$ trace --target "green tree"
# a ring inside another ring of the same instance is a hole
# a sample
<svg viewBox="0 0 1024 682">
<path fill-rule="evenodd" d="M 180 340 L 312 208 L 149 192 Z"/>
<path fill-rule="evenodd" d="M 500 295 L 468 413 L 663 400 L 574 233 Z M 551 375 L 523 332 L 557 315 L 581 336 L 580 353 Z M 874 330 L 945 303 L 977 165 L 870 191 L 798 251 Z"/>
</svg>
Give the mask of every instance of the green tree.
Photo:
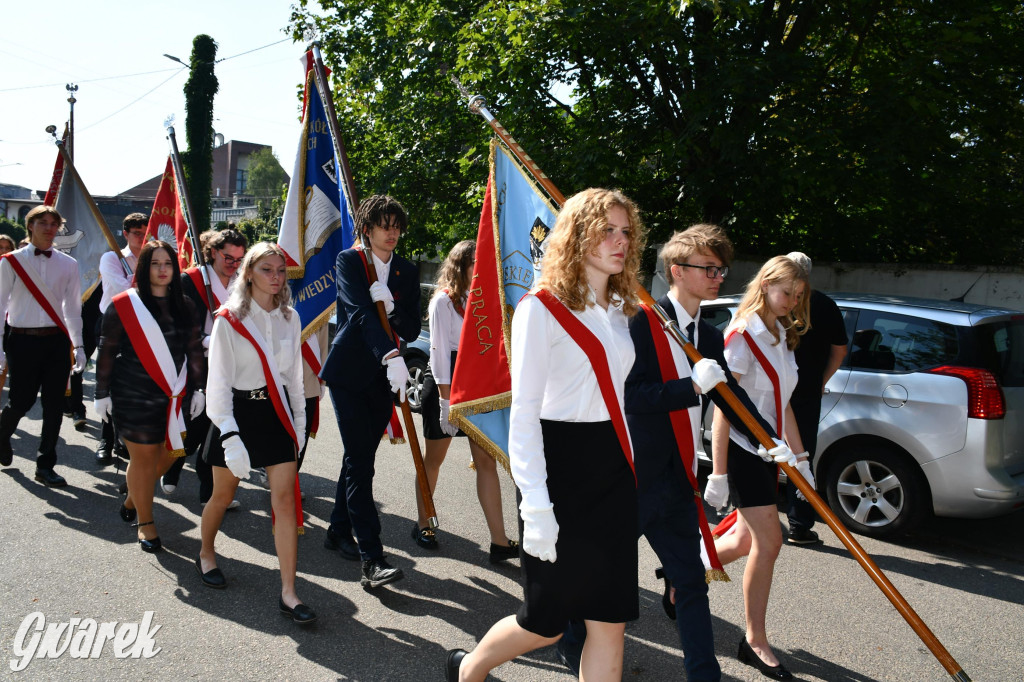
<svg viewBox="0 0 1024 682">
<path fill-rule="evenodd" d="M 969 0 L 953 5 L 926 1 L 824 3 L 819 0 L 695 0 L 677 8 L 661 0 L 533 0 L 475 1 L 323 0 L 315 12 L 302 0 L 291 18 L 294 35 L 317 28 L 330 67 L 339 118 L 361 194 L 385 191 L 399 196 L 411 211 L 411 249 L 430 253 L 474 232 L 487 169 L 487 131 L 481 120 L 468 114 L 442 71 L 448 65 L 467 86 L 486 93 L 492 110 L 567 195 L 589 186 L 618 186 L 639 202 L 655 242 L 693 221 L 708 220 L 727 226 L 740 251 L 764 257 L 799 248 L 823 260 L 921 262 L 1016 263 L 1024 256 L 1024 57 L 1024 8 L 1018 3 Z"/>
<path fill-rule="evenodd" d="M 278 158 L 271 148 L 267 147 L 258 150 L 249 156 L 248 175 L 246 193 L 260 198 L 271 199 L 278 197 L 286 187 L 288 180 L 287 174 L 279 162 Z"/>
<path fill-rule="evenodd" d="M 209 35 L 201 34 L 194 39 L 190 63 L 190 75 L 184 87 L 186 99 L 186 136 L 188 150 L 181 155 L 192 208 L 195 214 L 192 219 L 198 231 L 202 231 L 210 225 L 213 164 L 213 113 L 214 97 L 218 90 L 218 82 L 214 72 L 217 44 Z"/>
<path fill-rule="evenodd" d="M 26 236 L 27 232 L 26 228 L 20 221 L 12 220 L 4 216 L 0 216 L 0 234 L 4 234 L 12 238 L 16 245 Z"/>
</svg>

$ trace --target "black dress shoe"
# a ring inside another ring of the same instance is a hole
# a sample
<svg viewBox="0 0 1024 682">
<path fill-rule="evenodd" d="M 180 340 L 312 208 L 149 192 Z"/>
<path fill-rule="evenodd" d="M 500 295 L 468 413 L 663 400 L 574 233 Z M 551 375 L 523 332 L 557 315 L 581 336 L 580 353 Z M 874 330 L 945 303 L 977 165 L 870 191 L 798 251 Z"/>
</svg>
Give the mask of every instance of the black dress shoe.
<svg viewBox="0 0 1024 682">
<path fill-rule="evenodd" d="M 422 548 L 432 550 L 436 550 L 439 546 L 437 541 L 435 532 L 430 527 L 419 528 L 417 523 L 413 525 L 412 532 L 412 537 L 416 544 Z"/>
<path fill-rule="evenodd" d="M 462 661 L 469 652 L 462 649 L 457 649 L 448 651 L 446 659 L 445 666 L 446 682 L 458 682 L 459 678 L 459 671 Z"/>
<path fill-rule="evenodd" d="M 120 507 L 119 513 L 120 517 L 124 522 L 129 523 L 133 522 L 137 518 L 137 514 L 136 509 L 132 508 L 132 509 L 127 508 L 123 503 Z"/>
<path fill-rule="evenodd" d="M 560 662 L 570 670 L 574 676 L 579 677 L 579 668 L 581 657 L 581 652 L 577 650 L 574 654 L 565 643 L 565 637 L 562 637 L 556 644 L 556 656 Z"/>
<path fill-rule="evenodd" d="M 363 562 L 362 569 L 361 585 L 365 588 L 376 588 L 396 581 L 402 579 L 404 575 L 401 569 L 393 567 L 382 557 Z"/>
<path fill-rule="evenodd" d="M 770 666 L 765 663 L 750 646 L 745 637 L 740 640 L 737 657 L 739 661 L 755 668 L 761 672 L 766 677 L 777 680 L 790 680 L 794 679 L 793 675 L 783 666 L 781 662 L 775 666 Z"/>
<path fill-rule="evenodd" d="M 507 545 L 501 545 L 494 543 L 490 543 L 489 560 L 490 564 L 497 564 L 508 559 L 517 558 L 519 555 L 519 545 L 517 541 L 513 540 L 509 540 Z"/>
<path fill-rule="evenodd" d="M 160 538 L 158 536 L 151 539 L 139 538 L 138 541 L 142 550 L 148 553 L 155 553 L 161 551 L 162 545 Z M 154 524 L 152 520 L 147 522 L 134 524 L 136 528 Z"/>
<path fill-rule="evenodd" d="M 0 437 L 0 465 L 5 466 L 11 465 L 13 461 L 13 449 L 11 445 L 9 437 L 7 438 Z"/>
<path fill-rule="evenodd" d="M 126 460 L 130 460 L 130 456 L 128 451 L 125 445 L 119 440 L 115 440 L 113 448 L 113 454 L 117 457 Z"/>
<path fill-rule="evenodd" d="M 107 466 L 113 462 L 112 450 L 108 444 L 101 442 L 96 451 L 96 463 L 100 466 Z"/>
<path fill-rule="evenodd" d="M 52 469 L 37 469 L 35 473 L 35 480 L 36 480 L 51 488 L 60 488 L 68 486 L 66 480 Z"/>
<path fill-rule="evenodd" d="M 72 417 L 73 422 L 73 426 L 75 430 L 81 432 L 85 430 L 87 424 L 87 420 L 84 412 L 75 412 Z"/>
<path fill-rule="evenodd" d="M 663 567 L 658 567 L 655 572 L 656 578 L 664 580 L 664 590 L 662 598 L 662 602 L 663 608 L 668 618 L 672 620 L 676 620 L 676 610 L 675 605 L 671 600 L 671 583 L 664 572 Z"/>
<path fill-rule="evenodd" d="M 327 532 L 323 545 L 325 549 L 338 552 L 342 556 L 347 559 L 355 561 L 360 560 L 361 556 L 356 542 L 349 536 L 347 537 L 337 533 L 328 528 Z"/>
<path fill-rule="evenodd" d="M 789 531 L 787 539 L 788 544 L 800 546 L 805 546 L 818 544 L 822 542 L 817 533 L 812 530 L 804 528 L 794 528 Z"/>
<path fill-rule="evenodd" d="M 227 587 L 226 578 L 220 569 L 216 567 L 205 573 L 202 570 L 201 559 L 197 558 L 195 565 L 198 572 L 204 585 L 216 589 L 223 589 Z"/>
<path fill-rule="evenodd" d="M 304 604 L 298 604 L 294 607 L 287 607 L 281 598 L 279 601 L 279 608 L 282 615 L 289 617 L 298 625 L 309 625 L 317 620 L 317 615 L 311 608 Z"/>
</svg>

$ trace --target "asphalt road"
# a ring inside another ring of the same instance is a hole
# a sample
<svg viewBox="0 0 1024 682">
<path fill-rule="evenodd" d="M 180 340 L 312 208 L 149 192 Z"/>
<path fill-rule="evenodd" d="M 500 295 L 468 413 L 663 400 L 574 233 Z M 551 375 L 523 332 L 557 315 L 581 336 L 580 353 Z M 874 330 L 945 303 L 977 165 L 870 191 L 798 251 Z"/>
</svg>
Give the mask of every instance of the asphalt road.
<svg viewBox="0 0 1024 682">
<path fill-rule="evenodd" d="M 38 405 L 14 436 L 15 462 L 0 472 L 0 677 L 7 679 L 137 680 L 152 677 L 171 679 L 442 680 L 445 650 L 473 646 L 493 622 L 519 608 L 518 560 L 496 568 L 487 562 L 488 540 L 464 441 L 453 444 L 436 493 L 441 549 L 433 553 L 415 547 L 409 535 L 414 520 L 413 469 L 408 446 L 380 445 L 375 483 L 388 559 L 405 571 L 405 580 L 370 593 L 359 586 L 359 565 L 321 548 L 341 460 L 341 442 L 329 406 L 323 406 L 320 435 L 313 443 L 301 476 L 308 527 L 299 544 L 299 595 L 319 612 L 319 623 L 305 631 L 278 614 L 279 579 L 270 526 L 269 493 L 254 483 L 244 482 L 237 493 L 243 509 L 227 514 L 217 546 L 229 589 L 214 591 L 202 586 L 192 564 L 199 551 L 198 484 L 190 465 L 170 498 L 158 491 L 155 518 L 166 551 L 152 556 L 139 551 L 134 530 L 119 520 L 117 488 L 124 470 L 95 466 L 96 422 L 79 434 L 65 420 L 57 470 L 70 481 L 68 489 L 50 490 L 33 481 L 34 453 L 40 426 Z M 897 544 L 860 539 L 864 547 L 973 680 L 1024 681 L 1024 511 L 1007 517 L 986 521 L 935 520 L 920 533 Z M 768 617 L 770 640 L 798 679 L 836 681 L 897 680 L 903 682 L 949 679 L 941 666 L 827 527 L 818 527 L 826 542 L 815 549 L 784 547 L 777 564 Z M 152 610 L 153 645 L 161 650 L 152 658 L 118 659 L 110 642 L 91 660 L 63 656 L 31 660 L 22 672 L 12 672 L 17 631 L 28 615 L 40 611 L 51 625 L 89 617 L 99 622 L 139 623 Z M 627 627 L 624 680 L 684 679 L 675 628 L 662 613 L 654 552 L 641 540 L 641 618 Z M 727 568 L 733 582 L 712 584 L 711 595 L 717 650 L 726 681 L 765 679 L 734 659 L 743 624 L 742 561 Z M 571 680 L 549 647 L 494 670 L 494 680 Z M 502 474 L 506 528 L 515 529 L 514 491 L 510 478 Z"/>
</svg>

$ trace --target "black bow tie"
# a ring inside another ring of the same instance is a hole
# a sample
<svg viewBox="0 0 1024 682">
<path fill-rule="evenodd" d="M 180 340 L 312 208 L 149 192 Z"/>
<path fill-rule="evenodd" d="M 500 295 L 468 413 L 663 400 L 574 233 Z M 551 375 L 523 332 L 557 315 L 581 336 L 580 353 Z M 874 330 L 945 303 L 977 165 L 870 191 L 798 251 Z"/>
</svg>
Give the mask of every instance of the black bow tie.
<svg viewBox="0 0 1024 682">
<path fill-rule="evenodd" d="M 34 252 L 36 256 L 41 255 L 45 256 L 46 258 L 50 258 L 52 255 L 52 250 L 43 250 L 36 248 Z"/>
</svg>

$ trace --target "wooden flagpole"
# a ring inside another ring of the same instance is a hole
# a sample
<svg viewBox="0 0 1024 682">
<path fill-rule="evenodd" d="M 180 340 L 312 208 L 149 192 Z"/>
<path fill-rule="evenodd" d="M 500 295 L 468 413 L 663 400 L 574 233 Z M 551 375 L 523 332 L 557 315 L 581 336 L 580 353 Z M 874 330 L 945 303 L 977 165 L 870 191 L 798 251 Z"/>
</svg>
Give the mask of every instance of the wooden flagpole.
<svg viewBox="0 0 1024 682">
<path fill-rule="evenodd" d="M 817 511 L 928 648 L 951 677 L 958 682 L 969 682 L 970 678 L 852 535 L 841 523 L 827 505 L 795 468 L 787 464 L 780 464 L 783 470 Z M 469 110 L 483 117 L 507 147 L 560 207 L 564 204 L 565 198 L 538 166 L 487 109 L 482 95 L 470 95 L 452 74 L 450 78 L 457 88 L 469 101 Z M 680 332 L 677 326 L 642 285 L 637 287 L 636 296 L 655 311 L 669 335 L 683 350 L 691 362 L 696 363 L 704 358 Z M 773 449 L 776 443 L 724 382 L 714 388 L 740 418 L 765 449 Z"/>
</svg>

